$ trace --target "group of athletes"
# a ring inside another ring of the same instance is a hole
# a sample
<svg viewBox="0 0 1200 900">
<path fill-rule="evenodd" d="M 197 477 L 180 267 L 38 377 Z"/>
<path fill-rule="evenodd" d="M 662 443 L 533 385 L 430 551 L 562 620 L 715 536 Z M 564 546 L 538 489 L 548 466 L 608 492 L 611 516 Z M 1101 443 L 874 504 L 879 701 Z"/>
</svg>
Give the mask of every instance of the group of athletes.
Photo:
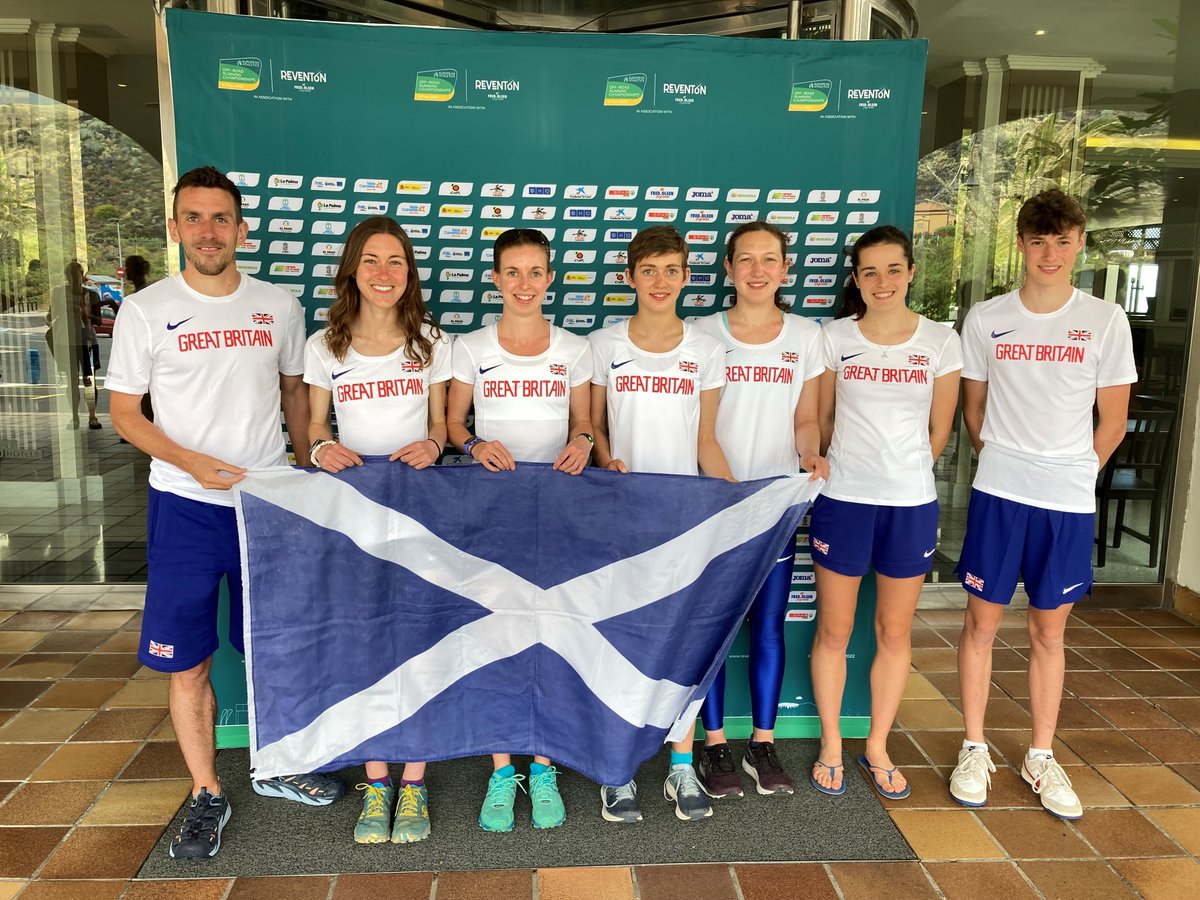
<svg viewBox="0 0 1200 900">
<path fill-rule="evenodd" d="M 819 609 L 810 666 L 823 737 L 807 782 L 830 796 L 846 791 L 839 719 L 859 583 L 872 567 L 878 581 L 870 733 L 857 763 L 880 796 L 900 800 L 911 790 L 886 747 L 910 669 L 912 619 L 939 537 L 933 466 L 949 439 L 962 384 L 963 418 L 979 459 L 959 570 L 969 599 L 958 654 L 966 735 L 948 789 L 960 804 L 983 806 L 994 767 L 984 735 L 993 639 L 1020 578 L 1029 596 L 1031 742 L 1021 773 L 1049 812 L 1068 819 L 1083 814 L 1078 798 L 1051 750 L 1064 674 L 1063 630 L 1073 604 L 1090 591 L 1095 475 L 1124 436 L 1129 387 L 1136 380 L 1129 326 L 1120 308 L 1074 289 L 1070 278 L 1087 222 L 1078 202 L 1054 189 L 1027 200 L 1017 220 L 1026 278 L 1023 288 L 972 307 L 959 333 L 909 310 L 905 299 L 915 271 L 911 241 L 895 226 L 873 227 L 849 249 L 851 270 L 836 318 L 823 326 L 790 313 L 779 294 L 789 270 L 786 234 L 764 221 L 742 224 L 728 238 L 724 264 L 737 298 L 728 310 L 689 322 L 678 317 L 677 300 L 689 277 L 687 244 L 672 226 L 647 227 L 629 243 L 625 278 L 638 297 L 633 317 L 583 338 L 553 325 L 541 313 L 554 274 L 550 244 L 538 229 L 511 229 L 496 239 L 490 262 L 504 310 L 495 323 L 450 341 L 424 306 L 412 244 L 400 225 L 385 216 L 362 220 L 345 239 L 326 328 L 305 339 L 301 305 L 285 291 L 239 273 L 233 260 L 246 231 L 237 187 L 215 168 L 187 172 L 175 187 L 170 234 L 184 249 L 185 269 L 128 299 L 118 317 L 107 384 L 115 429 L 151 456 L 147 593 L 139 657 L 146 666 L 172 673 L 169 708 L 193 782 L 193 798 L 169 852 L 179 859 L 213 856 L 231 812 L 215 770 L 213 693 L 209 681 L 220 579 L 241 596 L 240 554 L 230 490 L 248 469 L 284 463 L 279 404 L 299 463 L 336 473 L 372 454 L 423 470 L 450 445 L 496 474 L 526 462 L 548 463 L 567 478 L 592 465 L 618 472 L 651 472 L 745 480 L 806 472 L 827 482 L 812 509 L 810 535 Z M 684 822 L 712 816 L 711 799 L 743 796 L 741 769 L 761 794 L 793 794 L 795 787 L 776 754 L 773 734 L 784 671 L 784 625 L 795 547 L 789 539 L 751 607 L 750 687 L 754 730 L 738 764 L 723 732 L 724 669 L 701 707 L 706 741 L 696 760 L 691 740 L 673 744 L 663 790 Z M 393 782 L 389 759 L 367 762 L 354 841 L 407 843 L 431 834 L 424 761 L 407 760 Z M 552 760 L 535 756 L 524 776 L 506 754 L 495 754 L 478 822 L 487 831 L 511 831 L 518 789 L 527 790 L 534 828 L 555 828 L 567 818 Z M 324 806 L 345 792 L 339 778 L 306 773 L 254 781 L 258 793 Z M 636 784 L 600 786 L 600 815 L 612 823 L 641 820 Z M 241 608 L 234 603 L 229 637 L 241 647 Z M 156 420 L 146 420 L 139 401 L 150 390 Z"/>
</svg>

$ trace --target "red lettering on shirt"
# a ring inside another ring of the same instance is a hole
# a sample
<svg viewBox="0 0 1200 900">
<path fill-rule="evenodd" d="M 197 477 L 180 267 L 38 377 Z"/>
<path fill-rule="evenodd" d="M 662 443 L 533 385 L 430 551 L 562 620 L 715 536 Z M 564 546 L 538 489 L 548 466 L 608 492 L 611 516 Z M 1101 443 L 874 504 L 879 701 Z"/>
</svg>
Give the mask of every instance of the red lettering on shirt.
<svg viewBox="0 0 1200 900">
<path fill-rule="evenodd" d="M 613 387 L 616 392 L 686 395 L 694 395 L 696 390 L 695 380 L 691 379 L 669 376 L 625 375 L 614 377 Z"/>
<path fill-rule="evenodd" d="M 193 332 L 178 335 L 177 342 L 180 352 L 215 349 L 246 347 L 273 347 L 273 333 L 266 329 L 224 329 L 226 330 Z"/>
<path fill-rule="evenodd" d="M 726 377 L 728 382 L 775 383 L 792 384 L 794 380 L 794 369 L 775 366 L 762 366 L 732 365 L 726 367 Z"/>
<path fill-rule="evenodd" d="M 1074 364 L 1081 364 L 1085 361 L 1086 347 L 1048 344 L 1032 344 L 998 343 L 995 346 L 995 359 L 1002 360 L 1044 362 L 1062 362 Z"/>
</svg>

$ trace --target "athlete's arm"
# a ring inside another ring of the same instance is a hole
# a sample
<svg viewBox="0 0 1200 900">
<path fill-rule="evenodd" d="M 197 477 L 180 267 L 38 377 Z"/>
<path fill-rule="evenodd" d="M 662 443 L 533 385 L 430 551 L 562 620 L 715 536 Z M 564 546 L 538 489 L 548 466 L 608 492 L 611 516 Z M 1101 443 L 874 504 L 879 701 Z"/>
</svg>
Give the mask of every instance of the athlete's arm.
<svg viewBox="0 0 1200 900">
<path fill-rule="evenodd" d="M 1130 388 L 1129 384 L 1098 388 L 1096 394 L 1096 404 L 1099 415 L 1099 420 L 1094 433 L 1093 445 L 1102 470 L 1109 458 L 1126 436 Z"/>
<path fill-rule="evenodd" d="M 308 435 L 310 446 L 318 440 L 333 440 L 333 434 L 330 424 L 331 392 L 311 383 L 308 387 L 310 409 Z M 323 446 L 317 453 L 317 458 L 310 460 L 310 464 L 331 472 L 338 472 L 353 465 L 362 465 L 362 459 L 353 451 L 339 443 Z"/>
<path fill-rule="evenodd" d="M 700 416 L 698 436 L 697 458 L 701 472 L 706 476 L 720 478 L 732 482 L 736 482 L 731 472 L 727 461 L 715 433 L 717 414 L 720 396 L 720 387 L 701 391 L 700 398 Z"/>
<path fill-rule="evenodd" d="M 308 456 L 309 440 L 307 426 L 310 418 L 308 386 L 304 383 L 302 375 L 288 375 L 280 374 L 281 398 L 285 425 L 294 450 L 297 465 L 307 467 L 310 463 Z"/>
<path fill-rule="evenodd" d="M 199 484 L 206 489 L 227 490 L 244 478 L 245 469 L 204 454 L 184 448 L 169 438 L 143 415 L 141 409 L 142 394 L 127 394 L 110 389 L 110 417 L 118 435 L 152 457 L 171 464 L 185 471 Z"/>
<path fill-rule="evenodd" d="M 827 479 L 830 474 L 829 464 L 821 454 L 821 439 L 819 409 L 820 376 L 815 376 L 804 383 L 794 414 L 794 438 L 795 446 L 802 468 L 811 474 L 810 480 L 821 478 Z"/>
<path fill-rule="evenodd" d="M 553 468 L 575 476 L 585 469 L 593 444 L 581 435 L 591 433 L 592 429 L 590 417 L 591 386 L 589 381 L 570 388 L 569 413 L 569 441 L 554 462 Z"/>
<path fill-rule="evenodd" d="M 958 398 L 960 371 L 954 371 L 935 378 L 929 420 L 929 435 L 932 457 L 935 462 L 943 452 L 949 439 Z"/>
<path fill-rule="evenodd" d="M 974 448 L 977 453 L 981 451 L 983 444 L 980 436 L 985 415 L 988 390 L 987 382 L 962 377 L 962 403 L 963 419 L 966 425 L 969 437 Z"/>
<path fill-rule="evenodd" d="M 465 443 L 473 437 L 464 423 L 473 398 L 473 386 L 457 379 L 451 379 L 447 412 L 447 426 L 450 439 L 456 447 L 463 450 Z M 482 440 L 472 446 L 470 455 L 490 471 L 499 471 L 505 469 L 515 469 L 516 465 L 511 455 L 501 442 Z"/>
<path fill-rule="evenodd" d="M 591 388 L 590 420 L 594 429 L 593 434 L 595 441 L 593 452 L 595 464 L 599 467 L 625 473 L 629 471 L 624 461 L 612 457 L 610 444 L 607 431 L 608 422 L 606 409 L 607 403 L 607 386 L 592 383 Z"/>
<path fill-rule="evenodd" d="M 397 450 L 389 457 L 389 461 L 401 461 L 416 469 L 423 469 L 436 463 L 446 440 L 446 422 L 445 417 L 447 381 L 429 384 L 428 395 L 428 437 L 411 443 Z"/>
<path fill-rule="evenodd" d="M 836 384 L 836 373 L 830 369 L 826 369 L 819 377 L 818 412 L 820 432 L 820 451 L 822 456 L 827 454 L 832 438 L 834 427 Z"/>
</svg>

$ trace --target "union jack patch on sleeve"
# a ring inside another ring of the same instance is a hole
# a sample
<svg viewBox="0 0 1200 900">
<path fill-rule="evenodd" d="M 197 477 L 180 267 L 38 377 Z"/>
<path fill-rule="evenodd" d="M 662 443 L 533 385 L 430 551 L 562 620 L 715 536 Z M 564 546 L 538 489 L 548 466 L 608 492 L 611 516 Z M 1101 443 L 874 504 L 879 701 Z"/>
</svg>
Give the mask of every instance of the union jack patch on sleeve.
<svg viewBox="0 0 1200 900">
<path fill-rule="evenodd" d="M 678 365 L 679 370 L 688 373 L 698 373 L 698 365 L 696 362 L 686 361 L 681 361 Z"/>
<path fill-rule="evenodd" d="M 564 364 L 550 364 L 549 368 L 550 374 L 554 375 L 567 376 L 567 366 Z"/>
<path fill-rule="evenodd" d="M 782 361 L 786 363 L 794 363 L 798 362 L 798 354 L 794 352 L 783 352 L 781 355 Z"/>
<path fill-rule="evenodd" d="M 253 324 L 273 324 L 274 320 L 273 315 L 265 313 L 255 313 L 251 315 Z"/>
<path fill-rule="evenodd" d="M 150 655 L 169 659 L 174 657 L 174 648 L 173 644 L 165 644 L 154 641 L 149 641 L 149 651 Z"/>
</svg>

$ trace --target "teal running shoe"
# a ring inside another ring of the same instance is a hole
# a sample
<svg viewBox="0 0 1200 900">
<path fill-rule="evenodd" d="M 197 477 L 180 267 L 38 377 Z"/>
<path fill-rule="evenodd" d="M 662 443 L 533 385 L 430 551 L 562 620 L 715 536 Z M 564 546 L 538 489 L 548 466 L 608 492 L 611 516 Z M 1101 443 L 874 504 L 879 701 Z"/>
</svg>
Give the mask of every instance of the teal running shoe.
<svg viewBox="0 0 1200 900">
<path fill-rule="evenodd" d="M 407 843 L 421 841 L 428 837 L 431 832 L 429 815 L 427 790 L 424 786 L 406 785 L 401 790 L 397 805 L 391 837 L 392 843 Z"/>
<path fill-rule="evenodd" d="M 394 788 L 362 783 L 355 788 L 363 791 L 363 806 L 354 830 L 354 839 L 356 843 L 368 844 L 389 842 L 391 834 L 391 821 L 392 807 L 396 792 Z"/>
<path fill-rule="evenodd" d="M 564 824 L 566 817 L 566 810 L 557 786 L 557 777 L 558 771 L 554 766 L 550 766 L 543 772 L 529 777 L 529 793 L 532 805 L 532 823 L 535 828 L 542 829 L 554 828 Z"/>
<path fill-rule="evenodd" d="M 515 797 L 518 787 L 524 790 L 520 782 L 525 780 L 525 776 L 517 774 L 503 776 L 495 771 L 490 778 L 479 818 L 479 824 L 485 831 L 500 832 L 508 832 L 514 828 L 514 809 Z"/>
</svg>

